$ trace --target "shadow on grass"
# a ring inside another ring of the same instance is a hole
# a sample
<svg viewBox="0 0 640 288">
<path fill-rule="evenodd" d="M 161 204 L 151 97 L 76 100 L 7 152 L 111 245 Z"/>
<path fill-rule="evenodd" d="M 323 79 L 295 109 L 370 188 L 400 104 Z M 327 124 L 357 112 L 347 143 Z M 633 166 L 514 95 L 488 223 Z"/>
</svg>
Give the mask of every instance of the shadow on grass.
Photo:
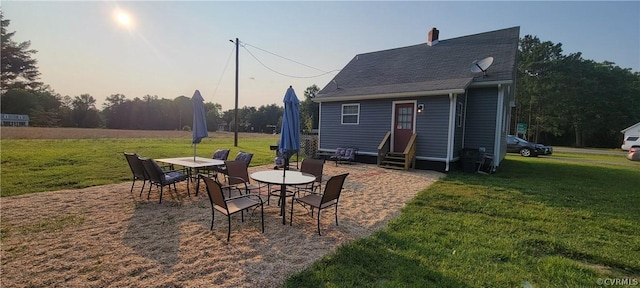
<svg viewBox="0 0 640 288">
<path fill-rule="evenodd" d="M 492 190 L 514 190 L 530 197 L 531 200 L 540 202 L 549 206 L 583 210 L 597 215 L 602 213 L 629 220 L 636 221 L 640 215 L 640 198 L 637 193 L 640 188 L 640 170 L 612 166 L 588 165 L 580 165 L 552 162 L 547 159 L 520 160 L 506 159 L 502 163 L 497 173 L 490 175 L 451 173 L 445 181 L 457 181 L 467 185 L 480 185 Z"/>
<path fill-rule="evenodd" d="M 518 234 L 515 249 L 535 258 L 556 256 L 572 259 L 587 266 L 594 264 L 605 266 L 616 275 L 633 276 L 640 274 L 640 263 L 636 262 L 640 254 L 640 234 L 637 229 L 637 220 L 640 215 L 640 196 L 638 192 L 640 185 L 640 170 L 624 167 L 601 165 L 596 162 L 586 165 L 553 162 L 542 159 L 504 160 L 498 173 L 491 175 L 452 173 L 443 182 L 448 183 L 446 193 L 439 193 L 415 202 L 428 205 L 446 213 L 461 213 L 497 220 L 495 225 L 503 225 L 513 230 L 513 236 Z M 452 193 L 454 185 L 459 185 L 464 192 Z"/>
<path fill-rule="evenodd" d="M 464 282 L 448 277 L 433 269 L 433 265 L 418 257 L 406 255 L 404 250 L 395 250 L 387 245 L 389 243 L 372 238 L 365 238 L 341 247 L 334 253 L 316 262 L 310 267 L 288 279 L 284 287 L 369 287 L 373 286 L 382 287 L 468 287 Z"/>
</svg>

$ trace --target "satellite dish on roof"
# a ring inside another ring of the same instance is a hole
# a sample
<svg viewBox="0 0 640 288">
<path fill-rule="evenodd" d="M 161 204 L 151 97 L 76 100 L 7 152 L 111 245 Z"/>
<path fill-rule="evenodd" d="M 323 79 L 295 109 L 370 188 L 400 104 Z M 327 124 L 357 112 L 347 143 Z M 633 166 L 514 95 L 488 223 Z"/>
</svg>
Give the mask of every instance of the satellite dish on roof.
<svg viewBox="0 0 640 288">
<path fill-rule="evenodd" d="M 471 72 L 476 73 L 482 72 L 485 77 L 486 75 L 486 70 L 490 67 L 493 62 L 494 58 L 490 56 L 482 59 L 473 61 L 471 68 Z"/>
</svg>

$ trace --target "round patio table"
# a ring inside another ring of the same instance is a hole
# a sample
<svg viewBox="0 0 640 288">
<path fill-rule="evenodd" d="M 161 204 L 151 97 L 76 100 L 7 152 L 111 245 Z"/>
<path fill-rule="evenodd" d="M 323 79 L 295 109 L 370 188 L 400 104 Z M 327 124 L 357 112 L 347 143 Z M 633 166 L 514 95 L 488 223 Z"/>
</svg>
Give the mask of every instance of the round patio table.
<svg viewBox="0 0 640 288">
<path fill-rule="evenodd" d="M 316 178 L 314 175 L 297 171 L 283 170 L 270 170 L 266 171 L 261 171 L 253 173 L 249 176 L 253 179 L 258 182 L 276 185 L 280 185 L 280 196 L 282 200 L 281 210 L 282 220 L 283 224 L 286 224 L 285 210 L 286 201 L 284 201 L 286 194 L 286 186 L 291 185 L 302 185 L 312 183 Z"/>
</svg>

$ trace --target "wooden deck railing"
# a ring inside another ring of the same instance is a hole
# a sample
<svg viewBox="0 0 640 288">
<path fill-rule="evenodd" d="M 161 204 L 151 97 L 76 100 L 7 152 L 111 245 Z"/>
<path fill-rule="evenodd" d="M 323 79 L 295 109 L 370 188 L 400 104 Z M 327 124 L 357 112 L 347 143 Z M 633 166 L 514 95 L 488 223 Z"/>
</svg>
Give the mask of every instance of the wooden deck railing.
<svg viewBox="0 0 640 288">
<path fill-rule="evenodd" d="M 381 165 L 382 161 L 387 153 L 390 151 L 390 141 L 391 131 L 388 131 L 384 137 L 383 138 L 382 142 L 379 144 L 378 149 L 377 165 Z"/>
<path fill-rule="evenodd" d="M 415 168 L 415 164 L 416 144 L 417 134 L 413 133 L 403 153 L 405 157 L 405 161 L 404 170 L 408 170 L 410 166 L 411 168 Z"/>
</svg>

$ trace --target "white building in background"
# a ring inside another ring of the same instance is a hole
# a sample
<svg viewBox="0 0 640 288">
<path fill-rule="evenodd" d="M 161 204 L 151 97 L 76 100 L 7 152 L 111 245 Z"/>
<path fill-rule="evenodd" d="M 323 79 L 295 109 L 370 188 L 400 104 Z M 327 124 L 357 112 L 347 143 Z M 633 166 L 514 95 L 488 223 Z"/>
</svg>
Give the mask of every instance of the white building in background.
<svg viewBox="0 0 640 288">
<path fill-rule="evenodd" d="M 624 135 L 623 142 L 622 147 L 621 145 L 622 150 L 628 151 L 631 147 L 637 146 L 640 147 L 640 122 L 637 123 L 621 131 Z"/>
<path fill-rule="evenodd" d="M 29 117 L 28 115 L 16 114 L 6 114 L 2 113 L 4 114 L 0 114 L 1 123 L 0 124 L 2 126 L 28 127 L 29 125 Z"/>
</svg>

